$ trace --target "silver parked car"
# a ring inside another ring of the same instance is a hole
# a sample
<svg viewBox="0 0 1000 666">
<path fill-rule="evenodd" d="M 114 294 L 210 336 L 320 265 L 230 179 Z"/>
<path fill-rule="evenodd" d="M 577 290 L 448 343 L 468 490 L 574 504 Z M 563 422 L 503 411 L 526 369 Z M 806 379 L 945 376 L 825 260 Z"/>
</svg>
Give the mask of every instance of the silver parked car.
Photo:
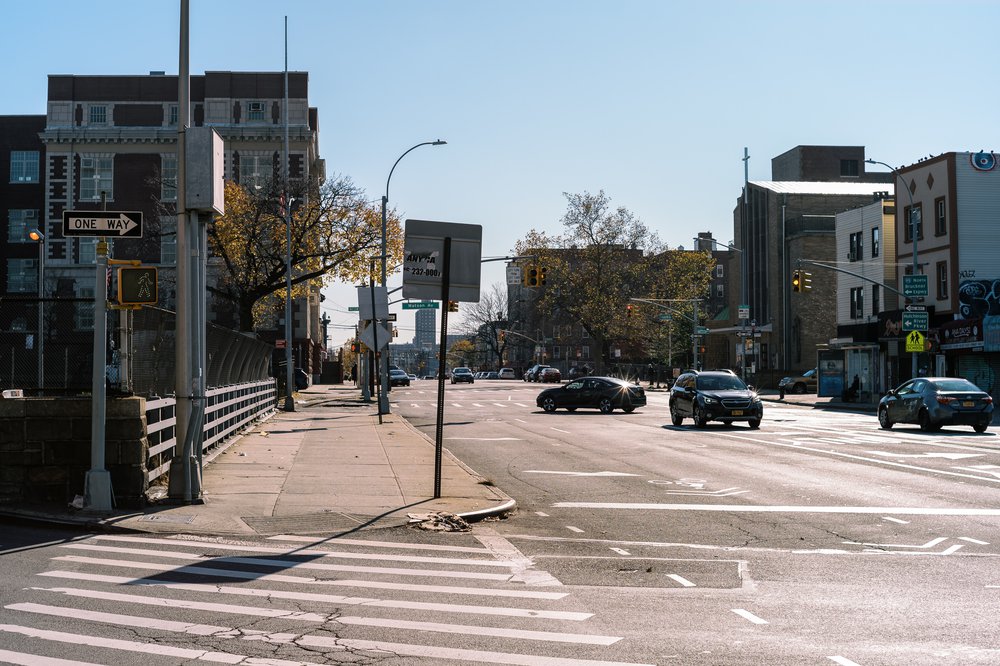
<svg viewBox="0 0 1000 666">
<path fill-rule="evenodd" d="M 880 401 L 878 409 L 878 419 L 881 427 L 888 430 L 898 423 L 918 423 L 921 430 L 929 432 L 938 430 L 945 425 L 970 425 L 978 433 L 984 433 L 990 425 L 994 408 L 992 397 L 967 379 L 943 377 L 919 377 L 905 382 L 897 388 L 888 392 Z"/>
</svg>

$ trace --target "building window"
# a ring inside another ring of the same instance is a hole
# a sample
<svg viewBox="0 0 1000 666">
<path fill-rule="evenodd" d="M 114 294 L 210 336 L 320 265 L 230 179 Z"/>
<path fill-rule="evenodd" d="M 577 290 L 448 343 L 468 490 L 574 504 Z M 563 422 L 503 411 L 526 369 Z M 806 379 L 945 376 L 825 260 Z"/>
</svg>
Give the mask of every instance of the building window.
<svg viewBox="0 0 1000 666">
<path fill-rule="evenodd" d="M 724 276 L 724 268 L 722 264 L 717 264 L 716 266 L 716 270 L 715 272 L 716 278 L 723 278 Z"/>
<path fill-rule="evenodd" d="M 913 228 L 916 227 L 917 236 L 917 240 L 923 240 L 922 219 L 922 204 L 917 203 L 912 208 L 912 219 L 911 216 L 911 207 L 907 205 L 904 209 L 904 218 L 903 222 L 904 232 L 904 242 L 909 243 L 913 243 Z"/>
<path fill-rule="evenodd" d="M 936 267 L 937 299 L 943 300 L 948 298 L 948 279 L 947 262 L 937 262 Z"/>
<path fill-rule="evenodd" d="M 945 198 L 941 197 L 935 200 L 935 236 L 942 236 L 946 234 L 946 217 Z"/>
<path fill-rule="evenodd" d="M 841 177 L 859 177 L 859 162 L 855 159 L 842 159 L 840 162 L 840 173 Z"/>
<path fill-rule="evenodd" d="M 862 233 L 860 232 L 850 233 L 848 260 L 852 262 L 858 261 L 862 259 L 863 245 Z"/>
<path fill-rule="evenodd" d="M 75 325 L 78 330 L 92 330 L 94 327 L 94 306 L 93 301 L 95 297 L 94 287 L 89 287 L 77 286 L 77 297 L 87 301 L 75 303 Z"/>
<path fill-rule="evenodd" d="M 240 154 L 239 166 L 239 182 L 246 187 L 260 187 L 266 185 L 271 181 L 273 174 L 273 169 L 271 157 L 267 155 Z"/>
<path fill-rule="evenodd" d="M 590 359 L 590 347 L 589 345 L 585 345 L 581 347 L 581 355 L 583 359 Z"/>
<path fill-rule="evenodd" d="M 9 259 L 7 265 L 7 293 L 28 293 L 37 291 L 38 281 L 38 269 L 37 260 L 33 259 Z"/>
<path fill-rule="evenodd" d="M 863 318 L 863 287 L 851 288 L 850 295 L 850 318 L 855 319 Z"/>
<path fill-rule="evenodd" d="M 556 345 L 554 346 L 553 347 L 553 359 L 557 359 L 561 358 L 561 347 L 557 345 Z"/>
<path fill-rule="evenodd" d="M 880 227 L 873 227 L 871 230 L 871 257 L 874 258 L 878 257 L 880 253 Z"/>
<path fill-rule="evenodd" d="M 880 289 L 879 285 L 872 285 L 871 291 L 872 303 L 872 311 L 871 313 L 873 317 L 880 313 Z"/>
<path fill-rule="evenodd" d="M 8 211 L 8 237 L 7 239 L 9 243 L 22 243 L 33 242 L 28 237 L 28 232 L 32 229 L 38 227 L 38 210 L 28 209 L 12 209 Z"/>
<path fill-rule="evenodd" d="M 107 125 L 107 107 L 104 105 L 92 105 L 89 107 L 88 124 L 91 125 Z"/>
<path fill-rule="evenodd" d="M 174 126 L 178 125 L 179 109 L 178 105 L 170 105 L 168 108 L 168 126 Z"/>
<path fill-rule="evenodd" d="M 177 201 L 177 154 L 170 153 L 161 155 L 161 201 Z"/>
<path fill-rule="evenodd" d="M 590 337 L 588 332 L 586 328 L 585 327 L 581 327 L 581 338 L 583 339 L 587 339 Z"/>
<path fill-rule="evenodd" d="M 39 151 L 11 151 L 10 156 L 10 183 L 39 183 Z"/>
<path fill-rule="evenodd" d="M 79 238 L 79 260 L 80 264 L 96 264 L 96 247 L 99 239 L 95 238 Z"/>
<path fill-rule="evenodd" d="M 176 218 L 161 218 L 160 250 L 160 263 L 166 265 L 176 265 L 176 250 L 177 246 L 176 231 Z"/>
<path fill-rule="evenodd" d="M 248 121 L 261 121 L 265 120 L 265 107 L 264 102 L 258 101 L 252 101 L 247 103 L 247 117 Z"/>
<path fill-rule="evenodd" d="M 716 296 L 719 300 L 720 299 L 724 298 L 724 285 L 720 284 L 716 284 Z"/>
<path fill-rule="evenodd" d="M 109 200 L 113 200 L 113 158 L 109 156 L 100 157 L 96 156 L 80 157 L 80 201 L 91 201 L 100 200 L 101 192 L 106 192 Z"/>
</svg>

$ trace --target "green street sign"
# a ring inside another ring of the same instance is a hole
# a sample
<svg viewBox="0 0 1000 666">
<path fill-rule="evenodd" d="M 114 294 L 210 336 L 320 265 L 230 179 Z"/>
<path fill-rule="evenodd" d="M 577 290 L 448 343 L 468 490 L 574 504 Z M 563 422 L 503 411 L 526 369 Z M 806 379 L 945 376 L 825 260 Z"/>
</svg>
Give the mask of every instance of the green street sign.
<svg viewBox="0 0 1000 666">
<path fill-rule="evenodd" d="M 672 315 L 668 313 L 662 313 L 657 316 L 658 320 L 662 322 L 667 322 L 672 321 Z"/>
<path fill-rule="evenodd" d="M 902 315 L 902 329 L 906 331 L 927 331 L 929 326 L 929 316 L 927 312 L 904 312 Z"/>
<path fill-rule="evenodd" d="M 903 292 L 904 296 L 909 297 L 928 296 L 928 276 L 924 274 L 911 275 L 903 275 Z"/>
<path fill-rule="evenodd" d="M 348 309 L 349 312 L 358 312 L 360 308 L 357 306 L 349 306 Z"/>
<path fill-rule="evenodd" d="M 710 329 L 706 327 L 702 326 L 696 326 L 695 329 L 695 333 L 699 335 L 709 334 L 710 330 Z"/>
<path fill-rule="evenodd" d="M 414 302 L 405 302 L 401 305 L 404 310 L 421 309 L 439 309 L 439 303 L 436 301 L 418 301 Z"/>
</svg>

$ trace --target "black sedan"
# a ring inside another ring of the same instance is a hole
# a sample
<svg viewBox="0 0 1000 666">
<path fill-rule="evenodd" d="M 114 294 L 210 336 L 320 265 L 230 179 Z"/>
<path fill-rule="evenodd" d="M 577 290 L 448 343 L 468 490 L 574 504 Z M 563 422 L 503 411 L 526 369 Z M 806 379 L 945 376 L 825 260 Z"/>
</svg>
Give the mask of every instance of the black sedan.
<svg viewBox="0 0 1000 666">
<path fill-rule="evenodd" d="M 933 377 L 921 377 L 907 381 L 894 390 L 890 390 L 880 401 L 878 409 L 878 418 L 881 428 L 889 430 L 897 423 L 917 423 L 924 432 L 938 431 L 943 425 L 970 425 L 978 433 L 985 432 L 991 422 L 994 408 L 992 397 L 964 378 Z"/>
<path fill-rule="evenodd" d="M 390 387 L 405 386 L 410 386 L 410 382 L 409 375 L 404 371 L 397 369 L 390 369 L 389 374 Z"/>
<path fill-rule="evenodd" d="M 618 407 L 627 413 L 632 413 L 637 407 L 646 406 L 646 396 L 644 390 L 639 386 L 620 379 L 608 377 L 585 377 L 561 386 L 544 390 L 536 397 L 536 404 L 547 412 L 553 412 L 562 407 L 572 412 L 579 408 L 597 408 L 604 414 L 610 413 Z"/>
</svg>

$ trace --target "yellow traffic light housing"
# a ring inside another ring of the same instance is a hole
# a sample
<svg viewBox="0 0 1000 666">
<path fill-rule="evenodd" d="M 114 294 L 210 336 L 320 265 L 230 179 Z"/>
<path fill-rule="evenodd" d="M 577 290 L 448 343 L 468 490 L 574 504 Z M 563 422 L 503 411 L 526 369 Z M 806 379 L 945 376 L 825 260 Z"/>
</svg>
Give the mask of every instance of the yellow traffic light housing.
<svg viewBox="0 0 1000 666">
<path fill-rule="evenodd" d="M 540 272 L 538 267 L 534 265 L 529 265 L 524 272 L 523 281 L 524 286 L 529 287 L 535 287 L 539 286 L 539 274 Z"/>
<path fill-rule="evenodd" d="M 792 288 L 793 292 L 800 292 L 802 286 L 801 275 L 799 271 L 795 271 L 792 275 Z"/>
</svg>

